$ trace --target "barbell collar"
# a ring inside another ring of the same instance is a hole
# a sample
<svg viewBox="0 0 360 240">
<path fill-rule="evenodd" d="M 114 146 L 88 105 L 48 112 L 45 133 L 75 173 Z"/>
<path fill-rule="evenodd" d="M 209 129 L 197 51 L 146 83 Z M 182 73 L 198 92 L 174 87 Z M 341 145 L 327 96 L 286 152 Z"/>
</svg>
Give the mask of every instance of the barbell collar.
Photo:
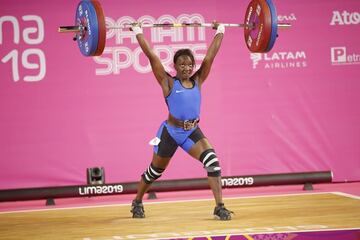
<svg viewBox="0 0 360 240">
<path fill-rule="evenodd" d="M 290 28 L 291 26 L 291 24 L 289 23 L 279 23 L 277 24 L 278 28 Z"/>
<path fill-rule="evenodd" d="M 80 26 L 61 26 L 58 28 L 58 32 L 62 33 L 73 32 L 80 32 L 81 30 L 80 31 Z"/>
</svg>

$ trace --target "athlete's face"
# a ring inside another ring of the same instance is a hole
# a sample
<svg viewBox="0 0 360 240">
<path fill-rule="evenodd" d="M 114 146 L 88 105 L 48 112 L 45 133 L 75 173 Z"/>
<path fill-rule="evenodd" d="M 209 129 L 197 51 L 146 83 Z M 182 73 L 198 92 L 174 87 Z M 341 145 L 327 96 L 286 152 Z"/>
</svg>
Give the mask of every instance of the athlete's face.
<svg viewBox="0 0 360 240">
<path fill-rule="evenodd" d="M 181 78 L 182 79 L 189 79 L 193 71 L 193 66 L 194 68 L 192 61 L 190 57 L 186 55 L 183 55 L 178 57 L 175 64 L 175 68 L 177 72 L 177 77 Z"/>
</svg>

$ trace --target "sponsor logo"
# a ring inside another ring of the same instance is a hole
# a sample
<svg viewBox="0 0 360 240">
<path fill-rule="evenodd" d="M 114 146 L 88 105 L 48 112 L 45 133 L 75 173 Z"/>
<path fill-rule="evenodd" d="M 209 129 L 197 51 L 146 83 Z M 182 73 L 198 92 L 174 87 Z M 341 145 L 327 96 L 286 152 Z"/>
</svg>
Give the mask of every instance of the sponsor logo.
<svg viewBox="0 0 360 240">
<path fill-rule="evenodd" d="M 212 236 L 217 236 L 216 239 L 220 238 L 223 239 L 238 239 L 236 235 L 240 234 L 239 239 L 243 239 L 243 234 L 269 233 L 280 232 L 295 232 L 320 230 L 331 229 L 325 225 L 302 225 L 298 226 L 277 226 L 242 228 L 231 228 L 208 230 L 187 231 L 171 232 L 165 232 L 137 234 L 125 235 L 107 236 L 95 237 L 84 237 L 83 240 L 91 240 L 114 239 L 120 240 L 129 239 L 139 239 L 146 240 L 175 238 L 179 238 L 183 239 L 187 238 L 192 239 L 212 239 L 211 235 Z"/>
<path fill-rule="evenodd" d="M 333 15 L 331 20 L 330 25 L 355 25 L 360 24 L 360 13 L 358 12 L 348 12 L 345 10 L 341 12 L 337 11 L 333 11 Z"/>
<path fill-rule="evenodd" d="M 231 178 L 232 177 L 228 178 L 222 178 L 221 180 L 222 186 L 226 187 L 227 186 L 241 186 L 245 185 L 249 186 L 254 184 L 254 178 L 252 177 L 235 177 Z"/>
<path fill-rule="evenodd" d="M 153 146 L 157 146 L 161 141 L 161 139 L 157 137 L 153 138 L 152 140 L 150 140 L 149 144 Z"/>
<path fill-rule="evenodd" d="M 348 53 L 347 48 L 344 46 L 340 47 L 332 47 L 331 50 L 331 64 L 334 65 L 347 65 L 360 64 L 360 54 L 354 53 Z"/>
<path fill-rule="evenodd" d="M 79 194 L 82 195 L 101 195 L 110 194 L 119 193 L 123 192 L 123 186 L 121 185 L 104 185 L 102 186 L 93 186 L 79 187 Z"/>
<path fill-rule="evenodd" d="M 252 59 L 253 65 L 253 69 L 262 68 L 266 69 L 289 68 L 302 68 L 307 67 L 307 63 L 306 59 L 307 59 L 305 51 L 289 51 L 287 52 L 277 52 L 262 54 L 264 53 L 251 53 L 250 56 L 251 61 Z"/>
<path fill-rule="evenodd" d="M 297 19 L 294 13 L 289 14 L 291 15 L 278 15 L 278 16 L 277 18 L 279 22 L 286 21 L 296 21 Z"/>
<path fill-rule="evenodd" d="M 151 67 L 150 63 L 146 58 L 138 44 L 134 32 L 127 29 L 112 29 L 107 32 L 107 43 L 102 55 L 93 58 L 99 67 L 95 71 L 95 75 L 117 75 L 128 69 L 133 69 L 137 72 L 142 73 L 147 73 L 151 72 Z M 188 48 L 192 50 L 197 63 L 203 60 L 207 51 L 206 35 L 205 28 L 178 28 L 171 30 L 164 28 L 152 28 L 149 33 L 154 52 L 160 57 L 166 71 L 169 72 L 174 70 L 172 61 L 176 51 L 183 48 Z M 190 14 L 182 14 L 178 16 L 167 15 L 162 15 L 157 18 L 147 15 L 140 16 L 137 20 L 129 16 L 122 16 L 116 19 L 105 17 L 106 25 L 109 27 L 126 24 L 130 22 L 145 22 L 148 24 L 152 24 L 168 22 L 186 23 L 189 22 L 200 23 L 205 23 L 205 19 L 200 13 L 194 13 Z M 195 64 L 199 66 L 202 64 Z M 149 30 L 144 30 L 144 32 Z"/>
<path fill-rule="evenodd" d="M 44 29 L 44 19 L 40 16 L 30 14 L 32 15 L 25 15 L 16 17 L 8 15 L 6 16 L 0 16 L 0 43 L 1 49 L 0 58 L 0 64 L 7 64 L 11 66 L 12 78 L 14 82 L 20 81 L 31 82 L 37 82 L 45 79 L 47 67 L 45 51 L 43 51 L 45 33 Z M 3 36 L 9 36 L 9 38 L 3 39 Z M 2 76 L 6 76 L 3 72 Z M 31 72 L 26 71 L 31 69 Z M 5 47 L 2 46 L 4 43 Z"/>
</svg>

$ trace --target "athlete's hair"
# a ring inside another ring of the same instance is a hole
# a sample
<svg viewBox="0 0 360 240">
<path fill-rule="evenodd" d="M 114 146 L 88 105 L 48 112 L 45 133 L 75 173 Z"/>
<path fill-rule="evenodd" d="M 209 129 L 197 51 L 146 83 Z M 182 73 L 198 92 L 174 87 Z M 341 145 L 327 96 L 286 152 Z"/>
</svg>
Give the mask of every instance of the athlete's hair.
<svg viewBox="0 0 360 240">
<path fill-rule="evenodd" d="M 179 49 L 175 54 L 173 60 L 174 64 L 176 64 L 177 60 L 180 56 L 189 56 L 192 62 L 193 66 L 195 66 L 195 61 L 194 56 L 191 50 L 189 49 Z"/>
</svg>

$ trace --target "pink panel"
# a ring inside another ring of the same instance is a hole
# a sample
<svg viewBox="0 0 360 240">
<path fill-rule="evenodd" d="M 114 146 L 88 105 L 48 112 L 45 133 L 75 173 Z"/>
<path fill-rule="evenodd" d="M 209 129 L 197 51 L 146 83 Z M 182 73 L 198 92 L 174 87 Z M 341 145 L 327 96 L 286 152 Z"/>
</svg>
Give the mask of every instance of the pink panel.
<svg viewBox="0 0 360 240">
<path fill-rule="evenodd" d="M 127 29 L 109 31 L 104 55 L 96 58 L 84 58 L 79 52 L 71 34 L 58 34 L 57 26 L 73 24 L 77 2 L 71 1 L 24 1 L 14 0 L 2 3 L 0 33 L 0 156 L 1 162 L 0 189 L 81 184 L 86 181 L 86 167 L 101 166 L 105 168 L 107 182 L 136 181 L 150 162 L 152 150 L 148 143 L 167 114 L 167 109 L 159 87 L 150 71 L 148 63 L 131 33 Z M 360 109 L 357 105 L 360 100 L 360 36 L 358 32 L 360 21 L 359 0 L 302 1 L 276 0 L 279 21 L 292 23 L 291 29 L 279 30 L 279 37 L 272 51 L 266 54 L 250 54 L 245 45 L 241 29 L 227 29 L 221 50 L 214 64 L 209 78 L 204 86 L 201 127 L 214 146 L 220 158 L 224 175 L 266 174 L 288 172 L 333 170 L 335 181 L 360 181 Z M 216 20 L 224 22 L 243 22 L 247 1 L 188 1 L 172 2 L 160 0 L 155 4 L 151 1 L 109 1 L 102 1 L 108 25 L 130 21 L 148 21 L 152 22 L 180 21 L 183 17 L 205 22 Z M 144 29 L 145 34 L 159 54 L 168 70 L 174 75 L 171 60 L 175 50 L 184 47 L 192 47 L 199 64 L 214 34 L 214 30 L 168 29 Z M 201 164 L 179 150 L 163 176 L 166 179 L 205 177 Z"/>
</svg>

